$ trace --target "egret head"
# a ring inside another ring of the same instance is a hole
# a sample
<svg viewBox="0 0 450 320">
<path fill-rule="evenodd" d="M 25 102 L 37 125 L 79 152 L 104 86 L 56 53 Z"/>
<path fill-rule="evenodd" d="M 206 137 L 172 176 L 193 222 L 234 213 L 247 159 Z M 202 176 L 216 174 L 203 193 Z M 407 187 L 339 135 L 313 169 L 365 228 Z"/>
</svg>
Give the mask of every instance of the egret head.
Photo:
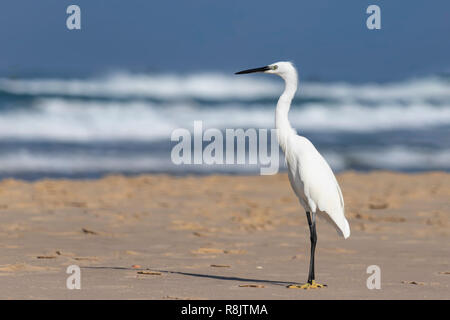
<svg viewBox="0 0 450 320">
<path fill-rule="evenodd" d="M 289 77 L 287 76 L 293 75 L 297 76 L 297 74 L 296 70 L 294 66 L 291 62 L 281 61 L 263 67 L 245 70 L 234 73 L 237 74 L 243 74 L 259 72 L 264 73 L 272 74 L 276 74 L 284 78 Z"/>
</svg>

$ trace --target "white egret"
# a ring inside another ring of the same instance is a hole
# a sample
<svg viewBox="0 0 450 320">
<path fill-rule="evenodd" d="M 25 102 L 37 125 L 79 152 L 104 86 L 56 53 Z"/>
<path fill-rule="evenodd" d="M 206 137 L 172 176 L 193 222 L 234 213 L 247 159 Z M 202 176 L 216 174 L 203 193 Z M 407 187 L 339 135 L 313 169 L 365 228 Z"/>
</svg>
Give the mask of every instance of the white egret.
<svg viewBox="0 0 450 320">
<path fill-rule="evenodd" d="M 338 183 L 329 165 L 307 138 L 296 134 L 288 119 L 288 113 L 297 88 L 298 78 L 296 69 L 291 62 L 278 62 L 264 67 L 240 71 L 235 74 L 244 74 L 258 72 L 279 75 L 285 82 L 285 88 L 277 103 L 275 115 L 275 123 L 278 141 L 285 155 L 288 169 L 288 176 L 292 188 L 306 212 L 310 233 L 311 248 L 308 281 L 303 285 L 291 285 L 287 288 L 297 288 L 308 289 L 325 287 L 315 282 L 314 256 L 317 239 L 316 228 L 316 215 L 323 217 L 333 225 L 344 238 L 350 237 L 350 228 L 344 213 L 344 200 Z"/>
</svg>

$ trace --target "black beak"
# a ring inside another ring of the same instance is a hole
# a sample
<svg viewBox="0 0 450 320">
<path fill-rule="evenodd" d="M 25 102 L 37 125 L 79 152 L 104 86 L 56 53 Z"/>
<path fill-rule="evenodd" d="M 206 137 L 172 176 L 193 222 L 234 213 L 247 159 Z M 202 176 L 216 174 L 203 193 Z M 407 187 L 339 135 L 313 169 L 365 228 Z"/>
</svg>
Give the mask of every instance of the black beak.
<svg viewBox="0 0 450 320">
<path fill-rule="evenodd" d="M 259 68 L 249 69 L 241 71 L 235 73 L 236 75 L 241 74 L 245 74 L 258 72 L 262 72 L 267 71 L 271 69 L 269 66 L 264 66 Z"/>
</svg>

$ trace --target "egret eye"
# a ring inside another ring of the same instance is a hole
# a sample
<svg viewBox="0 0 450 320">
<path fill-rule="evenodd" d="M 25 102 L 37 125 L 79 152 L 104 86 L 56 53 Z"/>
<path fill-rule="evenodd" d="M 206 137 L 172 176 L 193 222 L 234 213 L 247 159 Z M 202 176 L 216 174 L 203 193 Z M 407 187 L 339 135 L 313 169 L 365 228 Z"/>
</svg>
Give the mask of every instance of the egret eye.
<svg viewBox="0 0 450 320">
<path fill-rule="evenodd" d="M 279 68 L 277 67 L 279 66 L 276 65 L 272 66 L 273 71 L 274 70 L 277 70 Z"/>
</svg>

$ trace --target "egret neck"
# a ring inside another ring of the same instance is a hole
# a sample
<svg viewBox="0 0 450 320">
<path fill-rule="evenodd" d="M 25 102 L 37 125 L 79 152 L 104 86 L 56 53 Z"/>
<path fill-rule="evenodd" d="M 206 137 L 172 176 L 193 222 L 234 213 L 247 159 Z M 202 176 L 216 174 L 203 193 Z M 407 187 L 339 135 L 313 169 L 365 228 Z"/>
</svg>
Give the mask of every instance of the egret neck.
<svg viewBox="0 0 450 320">
<path fill-rule="evenodd" d="M 276 111 L 275 116 L 275 126 L 277 130 L 278 138 L 278 142 L 284 152 L 286 153 L 287 142 L 290 135 L 291 135 L 295 132 L 291 126 L 288 118 L 288 114 L 291 104 L 291 102 L 294 97 L 297 90 L 298 80 L 297 74 L 294 70 L 294 72 L 284 73 L 279 75 L 285 80 L 285 88 L 277 103 Z"/>
</svg>

